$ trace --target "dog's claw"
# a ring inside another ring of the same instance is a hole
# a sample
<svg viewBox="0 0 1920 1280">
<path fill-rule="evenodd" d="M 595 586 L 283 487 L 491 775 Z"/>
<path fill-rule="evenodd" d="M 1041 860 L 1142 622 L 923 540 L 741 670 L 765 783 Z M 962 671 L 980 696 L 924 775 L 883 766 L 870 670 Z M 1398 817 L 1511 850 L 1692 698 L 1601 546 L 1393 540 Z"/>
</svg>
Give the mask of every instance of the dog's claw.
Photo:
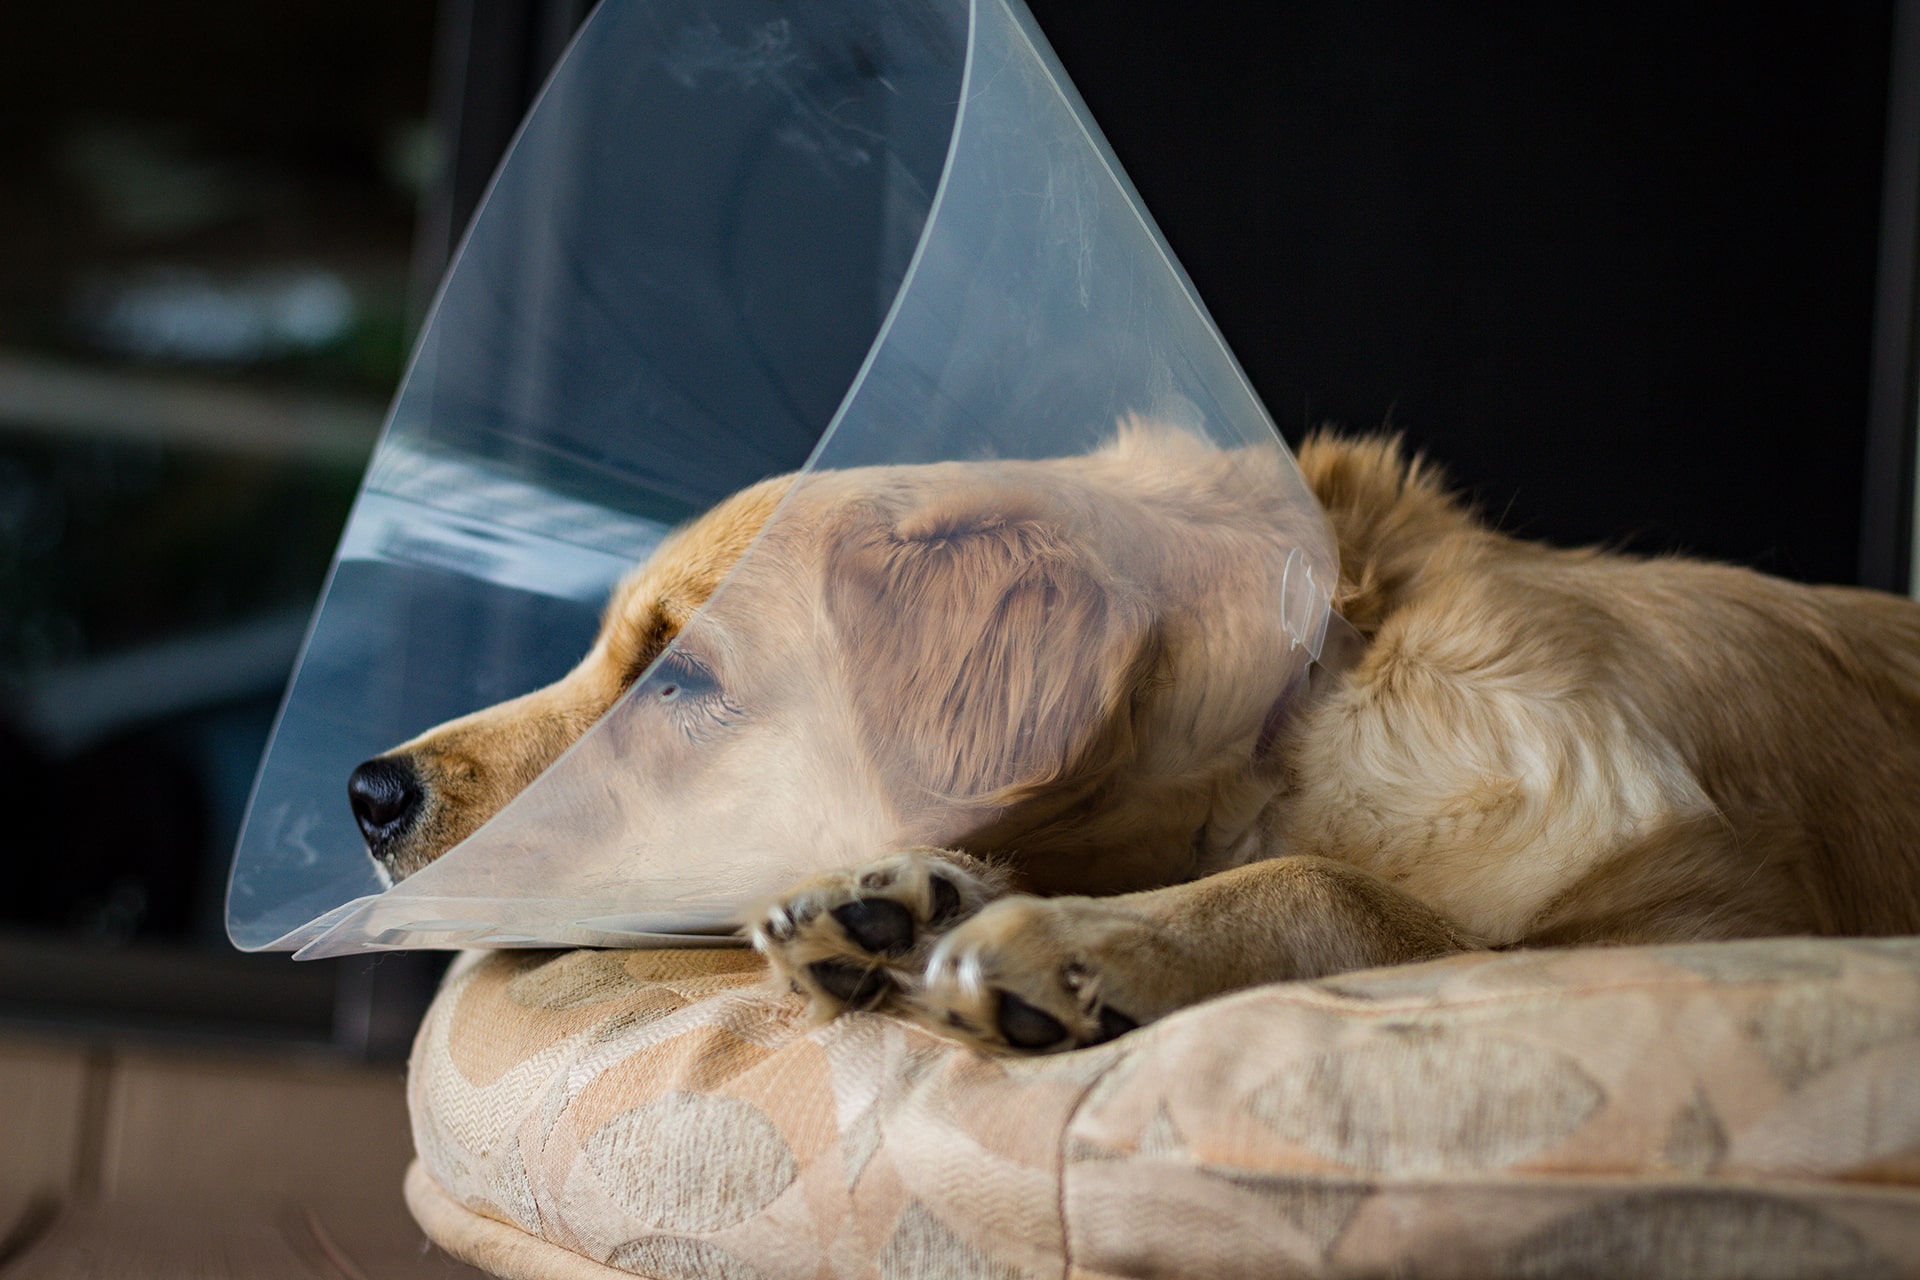
<svg viewBox="0 0 1920 1280">
<path fill-rule="evenodd" d="M 763 926 L 766 936 L 776 942 L 785 942 L 792 939 L 796 930 L 796 925 L 790 914 L 783 907 L 775 906 L 768 911 Z"/>
</svg>

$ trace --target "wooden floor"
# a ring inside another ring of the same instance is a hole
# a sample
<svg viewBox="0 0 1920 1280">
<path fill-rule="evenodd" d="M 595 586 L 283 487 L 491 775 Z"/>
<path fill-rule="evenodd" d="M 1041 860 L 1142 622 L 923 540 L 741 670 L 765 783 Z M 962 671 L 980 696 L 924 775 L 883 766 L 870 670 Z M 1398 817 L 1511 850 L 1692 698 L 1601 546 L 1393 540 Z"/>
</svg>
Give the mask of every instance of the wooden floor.
<svg viewBox="0 0 1920 1280">
<path fill-rule="evenodd" d="M 441 1280 L 477 1280 L 482 1275 L 432 1248 L 406 1214 L 399 1187 L 411 1153 L 401 1069 L 253 1052 L 172 1052 L 47 1039 L 0 1038 L 0 1280 Z"/>
</svg>

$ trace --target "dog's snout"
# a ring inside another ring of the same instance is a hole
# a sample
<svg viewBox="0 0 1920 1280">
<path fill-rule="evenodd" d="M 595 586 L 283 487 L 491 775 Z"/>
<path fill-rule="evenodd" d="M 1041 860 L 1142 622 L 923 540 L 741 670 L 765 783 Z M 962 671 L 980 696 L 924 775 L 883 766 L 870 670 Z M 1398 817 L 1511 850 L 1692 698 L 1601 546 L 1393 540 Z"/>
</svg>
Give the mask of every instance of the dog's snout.
<svg viewBox="0 0 1920 1280">
<path fill-rule="evenodd" d="M 405 835 L 417 817 L 422 796 L 422 789 L 416 772 L 404 757 L 379 757 L 360 764 L 353 772 L 347 785 L 353 814 L 371 853 L 381 856 L 387 847 Z"/>
</svg>

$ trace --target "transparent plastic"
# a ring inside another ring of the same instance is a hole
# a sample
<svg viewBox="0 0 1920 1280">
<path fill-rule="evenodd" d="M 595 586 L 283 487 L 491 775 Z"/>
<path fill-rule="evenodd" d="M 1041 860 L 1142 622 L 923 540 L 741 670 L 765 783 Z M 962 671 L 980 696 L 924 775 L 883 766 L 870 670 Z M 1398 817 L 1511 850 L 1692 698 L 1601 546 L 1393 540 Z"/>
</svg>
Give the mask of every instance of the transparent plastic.
<svg viewBox="0 0 1920 1280">
<path fill-rule="evenodd" d="M 1031 19 L 1017 0 L 809 3 L 603 0 L 524 124 L 448 276 L 358 500 L 257 782 L 228 893 L 234 943 L 316 956 L 379 948 L 723 942 L 747 904 L 806 875 L 914 844 L 957 844 L 993 822 L 1014 779 L 939 779 L 899 766 L 941 721 L 929 705 L 849 721 L 861 674 L 839 660 L 846 620 L 794 596 L 840 590 L 813 580 L 821 529 L 881 491 L 908 505 L 982 487 L 1076 527 L 1123 583 L 1163 572 L 1141 519 L 1120 523 L 1088 480 L 1127 421 L 1190 438 L 1180 455 L 1236 476 L 1222 521 L 1259 531 L 1245 587 L 1271 601 L 1270 697 L 1290 686 L 1321 651 L 1336 563 L 1324 521 L 1277 433 Z M 353 823 L 343 789 L 353 766 L 436 723 L 550 682 L 589 649 L 607 591 L 678 523 L 755 480 L 799 471 L 759 538 L 670 648 L 572 748 L 474 834 L 423 870 L 387 888 Z M 678 661 L 727 654 L 725 709 L 690 721 Z M 765 643 L 786 660 L 754 667 L 755 637 L 780 612 L 814 618 L 807 637 Z M 868 614 L 913 635 L 913 611 L 957 606 L 904 595 L 865 601 Z M 980 635 L 1002 622 L 972 614 L 941 622 Z"/>
</svg>

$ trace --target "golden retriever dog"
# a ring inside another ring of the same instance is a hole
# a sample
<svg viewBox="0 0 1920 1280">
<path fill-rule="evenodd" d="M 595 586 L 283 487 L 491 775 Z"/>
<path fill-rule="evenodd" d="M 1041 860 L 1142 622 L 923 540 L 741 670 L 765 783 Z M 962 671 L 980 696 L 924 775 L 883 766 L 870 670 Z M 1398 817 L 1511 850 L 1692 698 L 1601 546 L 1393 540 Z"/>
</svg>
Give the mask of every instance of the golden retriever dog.
<svg viewBox="0 0 1920 1280">
<path fill-rule="evenodd" d="M 1080 459 L 871 468 L 763 481 L 677 532 L 617 590 L 591 653 L 555 685 L 442 726 L 360 767 L 349 790 L 372 855 L 398 877 L 418 869 L 473 831 L 600 717 L 711 599 L 713 607 L 668 659 L 684 667 L 677 713 L 779 723 L 778 746 L 738 746 L 739 762 L 714 774 L 752 805 L 791 806 L 797 830 L 912 830 L 900 796 L 940 795 L 970 834 L 950 848 L 892 846 L 874 861 L 808 880 L 755 911 L 746 928 L 776 974 L 826 1018 L 847 1007 L 896 1009 L 984 1047 L 1040 1053 L 1094 1044 L 1217 993 L 1481 948 L 1920 931 L 1920 604 L 1864 590 L 1802 586 L 1716 563 L 1551 548 L 1496 533 L 1392 439 L 1313 438 L 1297 461 L 1339 544 L 1337 608 L 1358 635 L 1352 660 L 1299 688 L 1276 612 L 1275 563 L 1308 514 L 1273 500 L 1278 452 L 1224 453 L 1178 432 L 1131 423 L 1110 446 Z"/>
</svg>

